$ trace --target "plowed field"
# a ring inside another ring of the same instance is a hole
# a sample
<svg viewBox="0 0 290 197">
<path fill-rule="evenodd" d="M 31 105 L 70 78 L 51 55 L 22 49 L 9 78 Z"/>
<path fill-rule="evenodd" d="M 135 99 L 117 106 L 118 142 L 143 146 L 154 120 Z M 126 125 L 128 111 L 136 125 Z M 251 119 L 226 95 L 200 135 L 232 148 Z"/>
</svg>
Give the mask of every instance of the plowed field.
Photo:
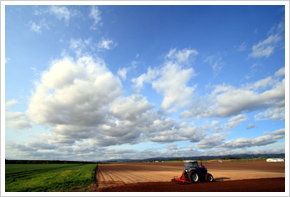
<svg viewBox="0 0 290 197">
<path fill-rule="evenodd" d="M 180 176 L 183 170 L 184 163 L 135 163 L 103 164 L 99 164 L 96 173 L 97 182 L 94 191 L 113 191 L 117 192 L 128 191 L 140 192 L 149 191 L 161 191 L 165 192 L 178 191 L 196 191 L 209 192 L 209 187 L 211 191 L 257 191 L 279 191 L 283 192 L 285 189 L 285 163 L 268 163 L 264 161 L 258 161 L 254 162 L 225 162 L 221 163 L 217 162 L 203 164 L 208 168 L 208 170 L 214 177 L 214 181 L 213 183 L 202 183 L 182 185 L 174 185 L 170 180 L 175 176 Z M 211 188 L 207 185 L 211 184 Z"/>
</svg>

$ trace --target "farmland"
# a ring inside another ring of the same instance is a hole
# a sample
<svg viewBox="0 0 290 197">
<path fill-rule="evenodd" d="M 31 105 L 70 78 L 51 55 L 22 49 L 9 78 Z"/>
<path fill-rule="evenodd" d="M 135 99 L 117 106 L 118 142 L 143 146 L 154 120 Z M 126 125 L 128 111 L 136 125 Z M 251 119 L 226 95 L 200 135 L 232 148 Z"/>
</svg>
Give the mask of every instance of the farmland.
<svg viewBox="0 0 290 197">
<path fill-rule="evenodd" d="M 183 170 L 184 162 L 161 162 L 157 163 L 153 162 L 149 163 L 140 162 L 128 163 L 114 163 L 90 164 L 6 164 L 5 188 L 6 192 L 24 192 L 22 191 L 37 192 L 83 191 L 100 192 L 285 192 L 285 162 L 269 163 L 261 160 L 259 161 L 220 162 L 216 161 L 210 162 L 204 162 L 205 167 L 207 167 L 209 172 L 214 176 L 214 182 L 210 183 L 204 182 L 193 184 L 176 185 L 170 181 L 175 176 L 180 176 Z"/>
<path fill-rule="evenodd" d="M 130 163 L 108 164 L 99 164 L 96 172 L 97 184 L 97 191 L 110 192 L 160 192 L 176 192 L 180 191 L 193 192 L 259 192 L 272 192 L 270 191 L 280 192 L 285 191 L 285 163 L 268 163 L 264 161 L 256 161 L 242 162 L 225 162 L 221 163 L 217 162 L 207 163 L 204 164 L 208 169 L 210 173 L 214 176 L 214 183 L 203 183 L 179 185 L 172 184 L 170 180 L 175 176 L 180 176 L 182 172 L 184 164 L 183 162 L 169 163 Z"/>
<path fill-rule="evenodd" d="M 94 180 L 95 176 L 95 169 L 98 164 L 5 164 L 5 192 L 42 192 L 63 191 L 88 190 L 86 187 L 91 184 Z"/>
</svg>

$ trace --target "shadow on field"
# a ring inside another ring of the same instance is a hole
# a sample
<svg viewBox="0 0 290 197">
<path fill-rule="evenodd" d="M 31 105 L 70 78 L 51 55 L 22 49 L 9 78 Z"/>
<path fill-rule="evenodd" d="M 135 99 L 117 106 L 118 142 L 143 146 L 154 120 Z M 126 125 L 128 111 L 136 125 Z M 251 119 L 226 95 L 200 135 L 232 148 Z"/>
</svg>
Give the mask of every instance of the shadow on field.
<svg viewBox="0 0 290 197">
<path fill-rule="evenodd" d="M 225 177 L 217 177 L 219 178 L 215 178 L 214 181 L 215 182 L 224 181 L 225 180 L 229 180 L 231 178 Z"/>
</svg>

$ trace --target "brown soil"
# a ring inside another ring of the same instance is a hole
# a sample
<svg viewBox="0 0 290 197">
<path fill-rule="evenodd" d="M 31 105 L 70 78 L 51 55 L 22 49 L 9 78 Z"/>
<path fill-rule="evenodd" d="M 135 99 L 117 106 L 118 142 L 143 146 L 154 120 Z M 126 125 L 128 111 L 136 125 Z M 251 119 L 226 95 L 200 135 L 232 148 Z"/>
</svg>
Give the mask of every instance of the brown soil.
<svg viewBox="0 0 290 197">
<path fill-rule="evenodd" d="M 215 182 L 211 183 L 185 184 L 186 185 L 174 185 L 169 181 L 175 176 L 180 176 L 183 170 L 184 162 L 174 163 L 132 163 L 110 164 L 99 164 L 96 173 L 96 184 L 90 191 L 136 191 L 160 191 L 164 192 L 175 191 L 200 191 L 204 192 L 217 191 L 285 191 L 285 163 L 268 163 L 264 161 L 258 161 L 256 162 L 221 162 L 204 163 L 208 170 L 214 177 Z M 207 187 L 211 184 L 210 189 Z"/>
<path fill-rule="evenodd" d="M 99 190 L 101 192 L 285 192 L 285 178 L 273 178 L 269 179 L 254 179 L 242 180 L 228 181 L 207 183 L 207 182 L 192 184 L 175 184 L 171 182 L 157 182 L 128 184 L 120 186 L 112 187 L 106 187 Z"/>
</svg>

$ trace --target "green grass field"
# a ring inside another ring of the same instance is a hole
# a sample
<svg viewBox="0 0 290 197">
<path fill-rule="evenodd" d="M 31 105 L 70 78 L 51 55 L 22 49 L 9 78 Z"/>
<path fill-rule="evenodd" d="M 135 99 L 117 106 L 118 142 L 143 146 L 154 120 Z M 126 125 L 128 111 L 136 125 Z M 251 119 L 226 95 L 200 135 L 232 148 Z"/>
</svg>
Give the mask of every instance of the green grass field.
<svg viewBox="0 0 290 197">
<path fill-rule="evenodd" d="M 5 164 L 5 192 L 43 192 L 66 191 L 73 191 L 77 190 L 82 191 L 89 191 L 86 187 L 94 181 L 95 177 L 95 169 L 98 164 Z"/>
</svg>

